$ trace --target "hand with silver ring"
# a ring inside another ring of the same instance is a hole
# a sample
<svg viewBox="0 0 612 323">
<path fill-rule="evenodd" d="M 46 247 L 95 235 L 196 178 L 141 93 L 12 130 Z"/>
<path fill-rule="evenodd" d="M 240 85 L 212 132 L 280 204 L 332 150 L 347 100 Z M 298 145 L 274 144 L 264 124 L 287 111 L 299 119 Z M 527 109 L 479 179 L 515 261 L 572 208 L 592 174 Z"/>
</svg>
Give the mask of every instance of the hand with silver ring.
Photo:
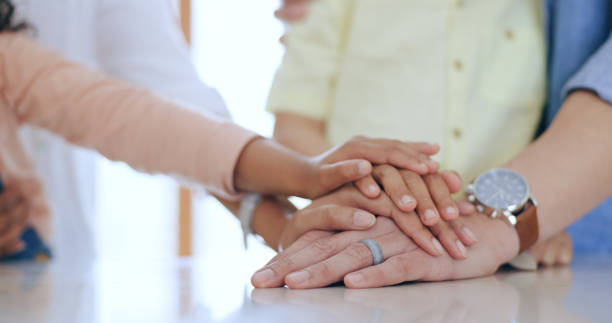
<svg viewBox="0 0 612 323">
<path fill-rule="evenodd" d="M 373 262 L 372 260 L 372 265 L 375 266 L 380 264 L 384 262 L 384 259 L 382 250 L 379 244 L 373 239 L 367 238 L 362 240 L 359 242 L 365 245 L 365 246 L 369 248 L 369 249 L 372 254 Z"/>
</svg>

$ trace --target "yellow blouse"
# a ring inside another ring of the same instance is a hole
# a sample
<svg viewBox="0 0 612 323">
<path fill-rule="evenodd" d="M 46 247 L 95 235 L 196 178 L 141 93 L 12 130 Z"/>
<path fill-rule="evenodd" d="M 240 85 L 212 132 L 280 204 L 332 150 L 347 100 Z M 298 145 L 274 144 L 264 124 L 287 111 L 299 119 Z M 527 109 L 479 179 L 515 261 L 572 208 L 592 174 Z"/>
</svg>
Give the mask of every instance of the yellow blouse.
<svg viewBox="0 0 612 323">
<path fill-rule="evenodd" d="M 540 116 L 545 97 L 545 47 L 541 27 L 540 0 L 316 0 L 310 5 L 308 19 L 290 26 L 285 57 L 275 77 L 268 103 L 268 111 L 299 114 L 326 122 L 328 140 L 335 145 L 357 134 L 414 141 L 439 142 L 442 148 L 438 158 L 443 168 L 456 170 L 468 181 L 486 169 L 500 165 L 522 150 L 533 138 Z"/>
</svg>

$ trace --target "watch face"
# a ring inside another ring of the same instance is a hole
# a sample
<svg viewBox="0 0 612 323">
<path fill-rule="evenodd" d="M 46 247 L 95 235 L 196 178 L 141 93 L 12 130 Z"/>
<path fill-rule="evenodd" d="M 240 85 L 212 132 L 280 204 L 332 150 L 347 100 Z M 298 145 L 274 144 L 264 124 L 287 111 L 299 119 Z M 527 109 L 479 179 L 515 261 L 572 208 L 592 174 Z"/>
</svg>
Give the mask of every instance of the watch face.
<svg viewBox="0 0 612 323">
<path fill-rule="evenodd" d="M 474 195 L 484 205 L 495 209 L 504 210 L 511 210 L 526 203 L 529 197 L 529 188 L 526 179 L 518 173 L 507 169 L 493 169 L 478 177 L 474 183 Z"/>
</svg>

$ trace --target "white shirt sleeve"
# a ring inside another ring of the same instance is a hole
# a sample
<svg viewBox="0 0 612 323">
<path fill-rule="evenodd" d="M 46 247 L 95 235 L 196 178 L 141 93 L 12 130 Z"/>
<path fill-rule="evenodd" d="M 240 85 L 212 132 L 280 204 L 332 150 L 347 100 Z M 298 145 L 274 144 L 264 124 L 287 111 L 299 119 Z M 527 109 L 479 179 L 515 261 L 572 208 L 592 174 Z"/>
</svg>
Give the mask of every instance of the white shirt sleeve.
<svg viewBox="0 0 612 323">
<path fill-rule="evenodd" d="M 99 0 L 97 10 L 94 37 L 96 37 L 96 52 L 101 69 L 115 77 L 147 88 L 162 96 L 183 102 L 203 112 L 225 118 L 231 118 L 222 99 L 217 91 L 202 82 L 191 60 L 189 50 L 179 26 L 179 21 L 175 14 L 170 0 Z"/>
</svg>

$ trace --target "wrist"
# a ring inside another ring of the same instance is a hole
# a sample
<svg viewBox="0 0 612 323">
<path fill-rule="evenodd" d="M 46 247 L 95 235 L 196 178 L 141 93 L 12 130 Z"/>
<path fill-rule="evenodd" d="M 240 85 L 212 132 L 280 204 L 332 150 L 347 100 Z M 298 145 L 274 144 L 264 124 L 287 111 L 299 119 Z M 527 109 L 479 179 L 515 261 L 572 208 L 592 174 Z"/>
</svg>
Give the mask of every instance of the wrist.
<svg viewBox="0 0 612 323">
<path fill-rule="evenodd" d="M 312 173 L 312 166 L 310 160 L 299 154 L 294 152 L 272 140 L 264 138 L 257 138 L 247 145 L 240 156 L 236 167 L 234 176 L 235 182 L 235 187 L 243 191 L 257 192 L 264 194 L 305 196 L 309 188 L 308 183 L 309 177 L 309 173 Z"/>
<path fill-rule="evenodd" d="M 289 212 L 289 208 L 284 205 L 276 199 L 272 197 L 265 197 L 259 204 L 254 213 L 251 224 L 254 231 L 263 238 L 267 245 L 276 250 L 280 242 L 281 235 L 288 221 L 287 216 Z"/>
<path fill-rule="evenodd" d="M 499 265 L 505 264 L 514 258 L 519 253 L 519 238 L 516 229 L 508 223 L 500 219 L 493 219 L 486 215 L 482 214 L 475 215 L 482 219 L 480 228 L 482 232 L 477 234 L 480 238 L 481 234 L 486 241 L 480 242 L 489 246 L 492 254 L 491 255 Z"/>
</svg>

